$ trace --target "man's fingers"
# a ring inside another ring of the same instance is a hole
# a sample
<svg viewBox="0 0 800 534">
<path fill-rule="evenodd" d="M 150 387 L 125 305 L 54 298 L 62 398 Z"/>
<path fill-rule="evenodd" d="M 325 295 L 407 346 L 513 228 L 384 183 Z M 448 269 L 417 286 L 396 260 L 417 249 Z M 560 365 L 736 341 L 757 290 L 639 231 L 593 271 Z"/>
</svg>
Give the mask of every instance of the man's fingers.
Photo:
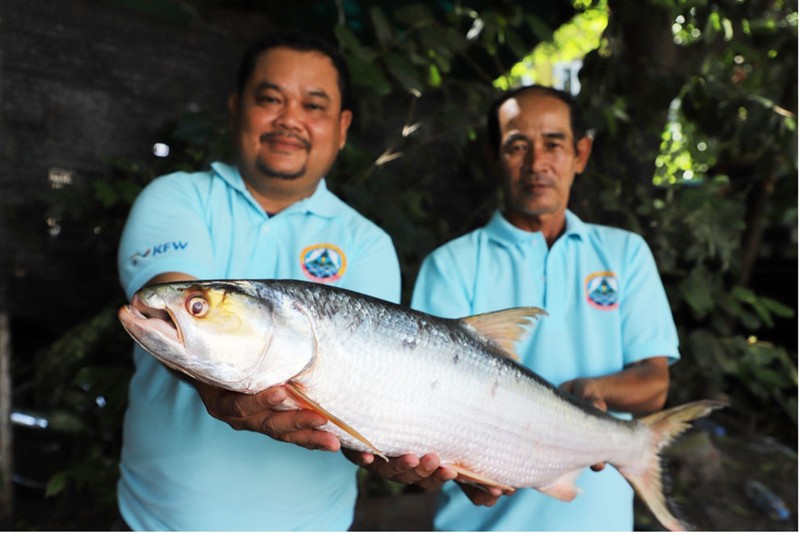
<svg viewBox="0 0 800 534">
<path fill-rule="evenodd" d="M 283 435 L 275 436 L 279 440 L 304 447 L 311 450 L 322 450 L 332 452 L 336 452 L 340 450 L 341 446 L 339 440 L 334 435 L 324 431 L 309 429 L 292 432 L 292 433 Z"/>
<path fill-rule="evenodd" d="M 475 485 L 460 482 L 459 484 L 465 494 L 470 500 L 475 505 L 491 507 L 495 504 L 503 494 L 502 490 L 498 488 Z"/>
<path fill-rule="evenodd" d="M 289 434 L 304 430 L 314 430 L 326 424 L 327 420 L 318 413 L 308 410 L 291 410 L 282 412 L 271 412 L 262 420 L 261 431 L 274 437 L 285 436 Z"/>
<path fill-rule="evenodd" d="M 380 459 L 376 460 L 373 464 L 375 470 L 381 476 L 397 482 L 408 484 L 416 482 L 419 478 L 416 474 L 415 470 L 419 464 L 419 459 L 414 455 L 409 454 L 390 459 L 390 461 L 386 462 Z"/>
</svg>

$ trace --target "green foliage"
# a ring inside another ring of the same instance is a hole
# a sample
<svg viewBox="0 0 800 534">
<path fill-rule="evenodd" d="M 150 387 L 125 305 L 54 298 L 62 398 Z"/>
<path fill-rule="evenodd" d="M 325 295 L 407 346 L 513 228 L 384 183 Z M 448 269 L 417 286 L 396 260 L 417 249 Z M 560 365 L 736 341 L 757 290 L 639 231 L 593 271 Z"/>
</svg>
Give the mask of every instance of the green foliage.
<svg viewBox="0 0 800 534">
<path fill-rule="evenodd" d="M 547 86 L 564 85 L 564 80 L 560 80 L 555 66 L 581 60 L 589 52 L 600 49 L 603 45 L 600 39 L 608 21 L 608 9 L 607 0 L 603 0 L 592 6 L 588 2 L 574 1 L 574 5 L 582 10 L 570 21 L 562 25 L 553 33 L 537 32 L 542 41 L 533 51 L 494 82 L 495 86 L 504 90 L 521 85 L 534 83 Z"/>
<path fill-rule="evenodd" d="M 792 442 L 797 430 L 796 292 L 785 294 L 792 287 L 797 257 L 797 137 L 796 124 L 797 2 L 696 2 L 651 0 L 646 6 L 614 1 L 607 33 L 608 50 L 591 54 L 581 75 L 583 87 L 593 88 L 580 96 L 597 130 L 590 182 L 579 182 L 575 208 L 596 220 L 621 224 L 645 235 L 656 257 L 680 329 L 682 361 L 672 369 L 673 403 L 714 395 L 730 396 L 735 408 L 731 423 L 747 429 L 774 433 Z M 780 281 L 758 275 L 758 267 L 768 264 L 781 264 L 787 273 Z M 772 415 L 776 404 L 785 413 L 780 425 Z M 635 16 L 643 8 L 654 15 L 648 19 Z M 636 49 L 636 61 L 625 58 Z"/>
</svg>

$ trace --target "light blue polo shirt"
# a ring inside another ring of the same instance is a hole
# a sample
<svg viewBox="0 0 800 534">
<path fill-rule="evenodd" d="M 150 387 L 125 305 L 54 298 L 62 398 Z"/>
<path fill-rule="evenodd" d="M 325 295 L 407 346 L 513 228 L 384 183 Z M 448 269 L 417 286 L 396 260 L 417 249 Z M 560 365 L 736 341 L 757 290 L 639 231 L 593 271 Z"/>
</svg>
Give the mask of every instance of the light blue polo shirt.
<svg viewBox="0 0 800 534">
<path fill-rule="evenodd" d="M 653 256 L 643 239 L 629 231 L 585 223 L 569 211 L 566 216 L 566 231 L 549 249 L 541 232 L 526 232 L 511 224 L 497 211 L 487 225 L 435 249 L 423 262 L 414 289 L 412 307 L 436 315 L 454 318 L 519 306 L 538 306 L 549 313 L 539 320 L 529 336 L 516 347 L 523 363 L 556 385 L 574 378 L 598 376 L 620 371 L 627 364 L 653 356 L 669 356 L 672 362 L 679 358 L 677 332 Z M 609 467 L 598 473 L 587 469 L 576 482 L 583 492 L 569 504 L 530 489 L 518 490 L 514 496 L 501 498 L 492 508 L 474 506 L 454 483 L 445 484 L 434 526 L 440 530 L 562 530 L 631 530 L 633 526 L 633 490 L 614 468 Z"/>
<path fill-rule="evenodd" d="M 195 389 L 169 372 L 164 366 L 137 346 L 134 353 L 136 369 L 130 385 L 129 404 L 125 417 L 118 499 L 123 519 L 135 530 L 346 530 L 352 521 L 356 497 L 356 467 L 339 453 L 311 451 L 250 431 L 237 431 L 209 415 Z M 400 296 L 400 269 L 390 236 L 329 192 L 323 179 L 314 194 L 270 218 L 248 192 L 236 168 L 216 162 L 208 172 L 170 174 L 152 181 L 135 201 L 124 230 L 117 259 L 122 285 L 128 298 L 153 276 L 168 271 L 184 272 L 202 279 L 272 278 L 306 280 L 346 288 L 398 303 Z"/>
</svg>

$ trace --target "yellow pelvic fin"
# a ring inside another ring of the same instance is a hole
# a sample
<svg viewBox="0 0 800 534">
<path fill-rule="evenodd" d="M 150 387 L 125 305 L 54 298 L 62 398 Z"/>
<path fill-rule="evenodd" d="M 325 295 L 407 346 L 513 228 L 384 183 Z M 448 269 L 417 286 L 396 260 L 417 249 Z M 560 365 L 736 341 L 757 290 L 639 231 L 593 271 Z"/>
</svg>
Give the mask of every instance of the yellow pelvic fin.
<svg viewBox="0 0 800 534">
<path fill-rule="evenodd" d="M 297 384 L 290 382 L 286 384 L 289 389 L 296 397 L 294 400 L 302 407 L 318 413 L 327 419 L 332 423 L 362 443 L 370 449 L 372 453 L 388 461 L 388 458 L 360 433 L 340 419 L 325 409 L 305 394 Z"/>
<path fill-rule="evenodd" d="M 496 482 L 486 477 L 457 464 L 453 464 L 451 467 L 458 473 L 457 482 L 472 484 L 477 486 L 496 487 L 507 492 L 515 491 L 513 487 Z"/>
<path fill-rule="evenodd" d="M 528 333 L 527 327 L 531 326 L 542 315 L 547 315 L 544 310 L 534 307 L 518 307 L 461 318 L 461 321 L 500 347 L 507 356 L 516 361 L 520 360 L 514 349 L 515 344 Z"/>
</svg>

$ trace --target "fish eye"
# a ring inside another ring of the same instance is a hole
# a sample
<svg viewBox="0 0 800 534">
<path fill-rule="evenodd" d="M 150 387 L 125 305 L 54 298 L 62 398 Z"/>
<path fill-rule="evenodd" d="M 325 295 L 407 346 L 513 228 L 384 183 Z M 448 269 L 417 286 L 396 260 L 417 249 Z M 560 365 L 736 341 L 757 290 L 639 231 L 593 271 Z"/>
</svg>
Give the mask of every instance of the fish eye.
<svg viewBox="0 0 800 534">
<path fill-rule="evenodd" d="M 187 311 L 193 316 L 198 318 L 202 318 L 208 315 L 210 308 L 209 304 L 205 298 L 200 296 L 194 296 L 187 300 L 186 305 Z"/>
</svg>

